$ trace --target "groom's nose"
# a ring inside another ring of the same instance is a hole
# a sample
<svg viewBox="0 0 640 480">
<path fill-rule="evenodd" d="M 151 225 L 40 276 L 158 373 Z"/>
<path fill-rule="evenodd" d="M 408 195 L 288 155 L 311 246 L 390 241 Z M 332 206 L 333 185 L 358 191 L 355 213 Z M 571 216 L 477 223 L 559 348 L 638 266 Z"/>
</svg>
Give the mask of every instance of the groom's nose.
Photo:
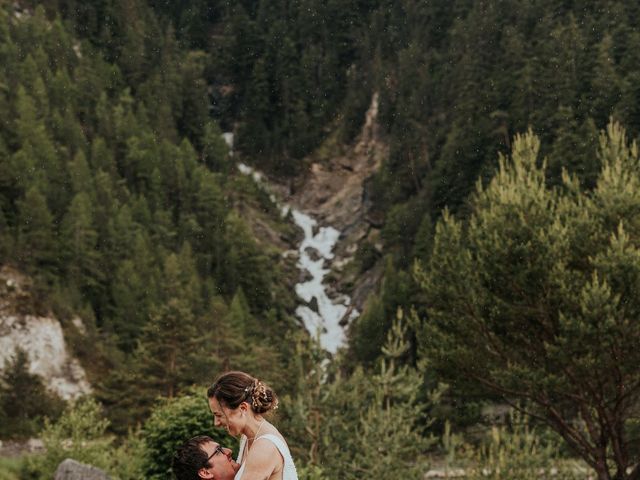
<svg viewBox="0 0 640 480">
<path fill-rule="evenodd" d="M 224 448 L 223 446 L 223 451 L 224 455 L 225 455 L 229 458 L 231 458 L 232 452 L 232 450 L 228 448 Z"/>
</svg>

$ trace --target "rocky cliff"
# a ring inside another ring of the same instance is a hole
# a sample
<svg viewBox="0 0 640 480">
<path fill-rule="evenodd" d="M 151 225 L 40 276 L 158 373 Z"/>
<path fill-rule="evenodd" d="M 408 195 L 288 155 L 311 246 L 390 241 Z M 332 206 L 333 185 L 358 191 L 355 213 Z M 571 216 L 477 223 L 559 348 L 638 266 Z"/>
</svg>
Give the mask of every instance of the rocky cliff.
<svg viewBox="0 0 640 480">
<path fill-rule="evenodd" d="M 348 289 L 352 299 L 352 305 L 361 311 L 368 294 L 377 286 L 382 274 L 382 266 L 375 266 L 362 274 L 349 267 L 359 246 L 366 241 L 380 251 L 382 247 L 379 236 L 382 221 L 373 215 L 367 192 L 367 182 L 378 169 L 382 161 L 388 154 L 388 147 L 381 137 L 378 121 L 378 94 L 374 93 L 361 132 L 352 145 L 335 150 L 331 149 L 331 154 L 318 154 L 312 158 L 308 172 L 295 183 L 295 187 L 289 193 L 287 202 L 297 206 L 323 223 L 330 225 L 341 232 L 331 267 L 332 273 L 330 277 L 334 279 L 334 290 L 344 292 Z"/>
<path fill-rule="evenodd" d="M 17 349 L 25 351 L 29 359 L 30 372 L 43 377 L 44 385 L 64 399 L 72 399 L 89 392 L 90 387 L 84 370 L 78 361 L 69 354 L 60 321 L 49 312 L 42 314 L 42 308 L 37 308 L 37 302 L 32 290 L 32 283 L 28 277 L 4 265 L 0 270 L 0 372 L 4 370 L 6 364 L 14 355 Z M 80 331 L 83 327 L 80 319 L 74 319 L 73 323 Z"/>
</svg>

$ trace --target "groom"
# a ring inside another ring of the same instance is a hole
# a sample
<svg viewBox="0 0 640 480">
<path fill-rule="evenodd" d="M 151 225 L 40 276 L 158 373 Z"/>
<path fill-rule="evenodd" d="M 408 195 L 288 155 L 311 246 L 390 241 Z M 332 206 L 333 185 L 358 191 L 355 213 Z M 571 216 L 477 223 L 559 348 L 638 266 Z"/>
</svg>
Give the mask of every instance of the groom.
<svg viewBox="0 0 640 480">
<path fill-rule="evenodd" d="M 223 480 L 232 480 L 240 467 L 231 457 L 232 451 L 221 446 L 208 436 L 201 435 L 191 438 L 178 448 L 174 454 L 172 464 L 172 468 L 177 480 L 198 480 L 202 479 Z"/>
</svg>

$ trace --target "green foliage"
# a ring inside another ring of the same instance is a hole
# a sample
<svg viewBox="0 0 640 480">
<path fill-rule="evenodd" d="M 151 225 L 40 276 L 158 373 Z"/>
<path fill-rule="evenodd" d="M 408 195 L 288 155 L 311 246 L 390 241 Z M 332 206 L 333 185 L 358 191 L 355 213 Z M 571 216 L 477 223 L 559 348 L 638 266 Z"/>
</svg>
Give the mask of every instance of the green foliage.
<svg viewBox="0 0 640 480">
<path fill-rule="evenodd" d="M 220 444 L 237 450 L 236 440 L 220 430 L 213 428 L 213 418 L 209 409 L 207 401 L 203 393 L 193 390 L 179 397 L 169 400 L 163 401 L 155 406 L 151 415 L 144 425 L 141 434 L 143 439 L 143 476 L 146 478 L 162 480 L 169 478 L 171 461 L 174 452 L 178 446 L 191 437 L 198 435 L 208 435 Z"/>
<path fill-rule="evenodd" d="M 407 331 L 400 315 L 391 328 L 383 350 L 383 356 L 369 372 L 358 366 L 350 375 L 343 374 L 333 365 L 322 362 L 322 352 L 312 343 L 305 345 L 299 344 L 299 373 L 296 398 L 284 398 L 282 403 L 286 422 L 282 428 L 294 452 L 294 457 L 303 465 L 302 474 L 306 478 L 340 478 L 387 477 L 402 472 L 403 478 L 423 478 L 427 465 L 425 451 L 434 441 L 424 434 L 430 422 L 420 423 L 425 408 L 437 403 L 441 391 L 431 391 L 428 400 L 419 398 L 422 383 L 420 372 L 401 364 L 400 360 L 408 353 L 410 345 L 405 338 Z"/>
<path fill-rule="evenodd" d="M 586 467 L 574 460 L 561 457 L 561 439 L 542 428 L 531 425 L 527 416 L 513 409 L 508 416 L 508 425 L 493 425 L 477 445 L 467 444 L 447 429 L 443 437 L 443 445 L 447 452 L 445 470 L 450 471 L 462 468 L 465 473 L 465 478 L 478 479 L 512 480 L 551 477 L 566 480 L 586 478 Z"/>
<path fill-rule="evenodd" d="M 18 12 L 15 5 L 0 6 L 0 257 L 35 276 L 44 304 L 55 303 L 57 311 L 82 312 L 95 319 L 95 349 L 78 344 L 76 351 L 86 358 L 89 377 L 112 422 L 111 429 L 123 435 L 131 425 L 144 419 L 157 395 L 172 396 L 191 383 L 209 380 L 208 373 L 232 362 L 258 366 L 280 357 L 275 347 L 282 333 L 295 326 L 286 308 L 294 294 L 288 290 L 276 264 L 281 259 L 268 256 L 235 210 L 245 201 L 259 203 L 258 193 L 236 191 L 231 159 L 217 122 L 210 114 L 210 56 L 204 51 L 191 50 L 176 40 L 176 30 L 154 8 L 141 0 L 90 5 L 65 0 Z M 243 329 L 215 332 L 207 309 L 214 297 L 227 309 L 241 287 L 252 319 L 265 332 L 260 345 L 242 345 Z M 211 353 L 220 343 L 223 356 Z"/>
<path fill-rule="evenodd" d="M 369 297 L 363 313 L 351 323 L 349 330 L 350 346 L 349 354 L 354 356 L 358 363 L 370 366 L 378 359 L 382 352 L 382 348 L 386 341 L 388 332 L 398 309 L 410 310 L 410 304 L 412 281 L 408 273 L 398 269 L 394 265 L 392 259 L 389 255 L 386 259 L 385 271 L 380 293 Z"/>
<path fill-rule="evenodd" d="M 602 165 L 594 191 L 582 191 L 576 178 L 565 172 L 561 189 L 546 186 L 544 165 L 538 163 L 539 139 L 530 133 L 515 138 L 511 160 L 501 156 L 499 170 L 486 188 L 480 182 L 471 203 L 471 215 L 467 222 L 458 221 L 446 211 L 437 226 L 431 259 L 416 273 L 426 298 L 427 316 L 423 319 L 418 338 L 421 355 L 430 359 L 444 376 L 454 382 L 464 379 L 507 398 L 528 398 L 541 408 L 548 423 L 562 435 L 573 450 L 598 472 L 617 471 L 620 478 L 625 478 L 627 467 L 636 465 L 626 428 L 640 399 L 636 390 L 625 388 L 640 381 L 636 366 L 640 359 L 634 340 L 640 333 L 635 318 L 639 309 L 634 292 L 640 273 L 637 239 L 640 171 L 636 144 L 628 145 L 624 131 L 613 122 L 601 136 L 598 156 Z"/>
<path fill-rule="evenodd" d="M 50 479 L 59 463 L 67 457 L 109 471 L 113 463 L 113 452 L 112 445 L 113 439 L 104 435 L 109 422 L 103 418 L 99 405 L 93 400 L 89 398 L 84 398 L 69 405 L 55 424 L 47 421 L 41 435 L 46 452 L 42 455 L 26 458 L 22 475 L 29 478 L 40 479 Z"/>
<path fill-rule="evenodd" d="M 217 124 L 209 121 L 205 126 L 203 137 L 203 161 L 212 171 L 229 174 L 233 166 L 229 156 L 229 149 L 222 136 L 222 132 Z"/>
<path fill-rule="evenodd" d="M 358 245 L 358 249 L 356 251 L 354 260 L 358 265 L 358 270 L 360 274 L 361 274 L 373 267 L 380 256 L 380 253 L 372 243 L 368 241 L 364 241 Z"/>
<path fill-rule="evenodd" d="M 50 269 L 54 260 L 54 252 L 56 244 L 53 232 L 53 217 L 48 208 L 45 198 L 36 187 L 32 187 L 26 193 L 24 200 L 18 200 L 18 209 L 17 250 L 21 260 L 29 267 L 36 268 L 40 271 Z"/>
<path fill-rule="evenodd" d="M 6 361 L 0 379 L 0 422 L 2 426 L 1 434 L 2 438 L 28 438 L 36 434 L 42 429 L 46 418 L 53 420 L 59 416 L 65 403 L 53 393 L 49 392 L 46 388 L 41 377 L 28 371 L 29 362 L 26 352 L 18 349 L 10 361 Z"/>
<path fill-rule="evenodd" d="M 20 480 L 20 476 L 19 476 L 23 459 L 19 457 L 14 457 L 10 458 L 4 458 L 0 459 L 0 479 L 5 480 Z"/>
</svg>

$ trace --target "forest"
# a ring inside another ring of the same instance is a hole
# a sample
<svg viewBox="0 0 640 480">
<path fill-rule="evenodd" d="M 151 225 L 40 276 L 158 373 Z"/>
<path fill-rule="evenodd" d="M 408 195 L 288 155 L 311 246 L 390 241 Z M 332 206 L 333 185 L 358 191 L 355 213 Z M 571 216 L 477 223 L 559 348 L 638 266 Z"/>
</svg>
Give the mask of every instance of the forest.
<svg viewBox="0 0 640 480">
<path fill-rule="evenodd" d="M 29 371 L 26 352 L 18 352 L 0 374 L 0 440 L 43 439 L 45 452 L 0 460 L 0 479 L 48 479 L 67 456 L 100 468 L 118 479 L 170 479 L 170 453 L 184 439 L 203 432 L 232 447 L 237 441 L 214 429 L 204 392 L 217 373 L 230 368 L 249 371 L 271 383 L 282 399 L 275 421 L 290 444 L 300 479 L 423 478 L 429 470 L 467 478 L 640 480 L 640 160 L 636 141 L 640 128 L 640 3 L 618 0 L 324 0 L 185 0 L 20 0 L 0 4 L 0 263 L 33 279 L 33 301 L 18 308 L 34 315 L 52 311 L 60 321 L 71 348 L 86 370 L 93 394 L 71 403 L 55 396 Z M 298 320 L 291 267 L 275 244 L 252 230 L 256 219 L 274 231 L 284 244 L 293 244 L 301 234 L 268 195 L 235 167 L 238 159 L 284 183 L 304 177 L 316 152 L 346 148 L 357 140 L 373 95 L 378 95 L 380 135 L 389 152 L 366 186 L 371 216 L 381 219 L 380 244 L 360 243 L 354 263 L 358 276 L 380 267 L 384 276 L 348 329 L 346 345 L 332 356 Z M 83 335 L 73 325 L 76 316 L 87 326 Z M 222 135 L 234 132 L 233 152 Z"/>
</svg>

